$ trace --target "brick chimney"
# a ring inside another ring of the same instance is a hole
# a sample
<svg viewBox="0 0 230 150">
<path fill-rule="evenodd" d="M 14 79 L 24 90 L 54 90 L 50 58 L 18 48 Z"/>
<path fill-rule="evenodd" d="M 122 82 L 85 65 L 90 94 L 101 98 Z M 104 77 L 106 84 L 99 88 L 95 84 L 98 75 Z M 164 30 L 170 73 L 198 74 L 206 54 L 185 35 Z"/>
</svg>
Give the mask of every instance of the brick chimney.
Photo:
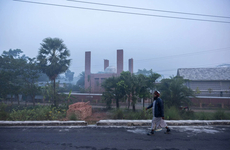
<svg viewBox="0 0 230 150">
<path fill-rule="evenodd" d="M 120 75 L 120 74 L 123 70 L 123 50 L 121 49 L 122 50 L 117 50 L 117 74 Z"/>
<path fill-rule="evenodd" d="M 104 71 L 109 65 L 109 60 L 105 59 L 104 60 Z"/>
<path fill-rule="evenodd" d="M 132 75 L 133 73 L 133 58 L 129 59 L 129 71 Z"/>
<path fill-rule="evenodd" d="M 91 52 L 90 51 L 86 51 L 85 54 L 85 89 L 89 88 L 90 86 L 90 81 L 88 81 L 88 77 L 90 77 L 91 71 Z"/>
</svg>

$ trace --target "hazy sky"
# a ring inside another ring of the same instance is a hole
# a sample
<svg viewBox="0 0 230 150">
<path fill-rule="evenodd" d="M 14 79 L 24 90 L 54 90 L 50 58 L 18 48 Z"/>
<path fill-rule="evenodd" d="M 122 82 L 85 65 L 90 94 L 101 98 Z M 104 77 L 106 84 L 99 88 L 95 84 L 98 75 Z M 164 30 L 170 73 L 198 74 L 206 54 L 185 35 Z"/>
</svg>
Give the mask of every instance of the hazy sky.
<svg viewBox="0 0 230 150">
<path fill-rule="evenodd" d="M 196 21 L 147 16 L 136 15 L 108 12 L 51 6 L 27 3 L 10 0 L 0 0 L 0 54 L 5 50 L 20 48 L 28 57 L 36 57 L 38 54 L 38 50 L 43 39 L 49 37 L 57 37 L 62 39 L 70 51 L 72 60 L 70 70 L 75 72 L 75 77 L 84 70 L 84 65 L 85 51 L 91 51 L 91 71 L 95 73 L 103 70 L 103 59 L 109 59 L 111 66 L 116 66 L 116 49 L 124 49 L 124 70 L 128 71 L 128 58 L 134 58 L 134 73 L 139 69 L 151 69 L 167 77 L 175 75 L 178 68 L 215 67 L 220 64 L 226 63 L 230 64 L 230 23 L 218 23 L 203 21 Z M 93 2 L 145 8 L 162 10 L 214 15 L 230 17 L 230 0 L 109 0 L 85 0 L 89 2 Z M 177 14 L 149 11 L 129 9 L 80 3 L 63 0 L 28 0 L 28 1 L 48 3 L 71 6 L 100 9 L 166 16 L 212 20 L 230 22 L 230 18 L 218 18 Z"/>
</svg>

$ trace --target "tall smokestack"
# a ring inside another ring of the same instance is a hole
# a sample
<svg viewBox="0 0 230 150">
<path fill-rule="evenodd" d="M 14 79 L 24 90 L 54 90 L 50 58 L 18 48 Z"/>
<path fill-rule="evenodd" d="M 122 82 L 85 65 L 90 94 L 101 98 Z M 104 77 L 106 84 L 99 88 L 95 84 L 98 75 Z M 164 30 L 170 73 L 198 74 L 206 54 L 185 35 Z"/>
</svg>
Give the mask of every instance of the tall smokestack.
<svg viewBox="0 0 230 150">
<path fill-rule="evenodd" d="M 121 49 L 122 50 L 117 50 L 117 74 L 120 75 L 120 74 L 123 70 L 123 50 Z"/>
<path fill-rule="evenodd" d="M 109 65 L 109 60 L 105 59 L 104 60 L 104 71 Z"/>
<path fill-rule="evenodd" d="M 90 86 L 90 81 L 88 81 L 89 76 L 90 78 L 91 70 L 91 53 L 92 52 L 89 51 L 85 52 L 85 89 L 89 88 Z"/>
<path fill-rule="evenodd" d="M 133 73 L 133 59 L 131 59 L 133 58 L 129 59 L 129 71 L 132 75 Z"/>
</svg>

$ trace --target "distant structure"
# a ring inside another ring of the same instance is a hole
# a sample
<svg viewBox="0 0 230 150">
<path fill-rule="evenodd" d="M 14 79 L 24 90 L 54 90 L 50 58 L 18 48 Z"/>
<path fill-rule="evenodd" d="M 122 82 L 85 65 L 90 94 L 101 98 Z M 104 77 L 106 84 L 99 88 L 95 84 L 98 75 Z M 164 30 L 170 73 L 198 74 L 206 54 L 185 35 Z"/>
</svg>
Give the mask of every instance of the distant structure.
<svg viewBox="0 0 230 150">
<path fill-rule="evenodd" d="M 85 54 L 85 89 L 87 89 L 92 93 L 102 93 L 103 91 L 101 84 L 106 78 L 119 76 L 120 74 L 123 70 L 123 50 L 121 49 L 119 50 L 117 50 L 117 68 L 109 66 L 109 60 L 105 59 L 104 60 L 104 72 L 98 73 L 95 74 L 91 73 L 91 53 L 90 51 L 86 51 Z M 133 73 L 133 58 L 129 59 L 129 70 L 132 74 Z"/>
<path fill-rule="evenodd" d="M 186 82 L 187 87 L 191 88 L 194 92 L 195 90 L 196 95 L 200 96 L 204 96 L 225 97 L 229 97 L 230 95 L 230 67 L 219 67 L 215 68 L 181 68 L 177 70 L 177 76 L 180 76 L 184 78 L 185 79 L 189 79 Z"/>
</svg>

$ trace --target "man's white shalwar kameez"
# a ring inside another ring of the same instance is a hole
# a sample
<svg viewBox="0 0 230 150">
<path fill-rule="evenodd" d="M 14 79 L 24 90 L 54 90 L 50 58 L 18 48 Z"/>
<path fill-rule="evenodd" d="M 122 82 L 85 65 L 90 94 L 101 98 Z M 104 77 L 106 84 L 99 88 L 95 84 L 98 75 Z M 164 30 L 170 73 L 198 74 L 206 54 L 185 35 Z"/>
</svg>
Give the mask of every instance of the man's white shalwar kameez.
<svg viewBox="0 0 230 150">
<path fill-rule="evenodd" d="M 167 126 L 166 122 L 161 118 L 163 117 L 155 117 L 155 104 L 156 100 L 154 100 L 152 109 L 153 115 L 152 123 L 151 128 L 153 130 L 154 130 L 166 127 Z"/>
</svg>

